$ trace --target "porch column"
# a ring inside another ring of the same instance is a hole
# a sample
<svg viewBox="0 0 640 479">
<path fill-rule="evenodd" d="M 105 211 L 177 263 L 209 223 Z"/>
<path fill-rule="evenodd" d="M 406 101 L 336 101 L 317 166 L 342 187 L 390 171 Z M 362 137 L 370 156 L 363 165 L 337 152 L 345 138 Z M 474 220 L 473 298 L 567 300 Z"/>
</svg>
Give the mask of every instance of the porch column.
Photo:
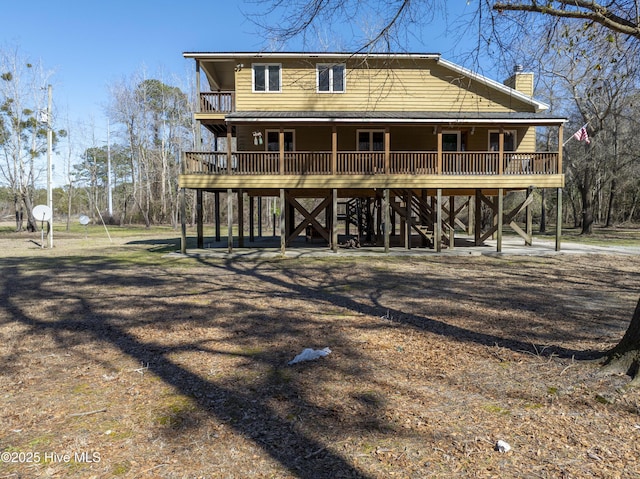
<svg viewBox="0 0 640 479">
<path fill-rule="evenodd" d="M 279 173 L 283 175 L 285 170 L 284 165 L 284 131 L 283 127 L 280 127 L 279 134 Z"/>
<path fill-rule="evenodd" d="M 439 126 L 437 129 L 437 159 L 436 174 L 440 175 L 441 173 L 442 175 L 443 154 L 442 143 L 442 130 Z"/>
<path fill-rule="evenodd" d="M 561 241 L 562 219 L 563 218 L 562 211 L 562 188 L 557 188 L 557 209 L 556 232 L 556 243 L 555 250 L 560 252 L 561 246 Z"/>
<path fill-rule="evenodd" d="M 186 235 L 186 188 L 181 188 L 180 208 L 181 224 L 181 253 L 186 255 L 186 244 L 187 240 Z"/>
<path fill-rule="evenodd" d="M 231 175 L 232 171 L 232 127 L 228 125 L 227 130 L 226 142 L 227 144 L 227 174 Z"/>
<path fill-rule="evenodd" d="M 332 206 L 331 229 L 331 246 L 334 253 L 338 252 L 338 196 L 337 189 L 333 188 L 332 191 Z"/>
<path fill-rule="evenodd" d="M 384 197 L 383 206 L 384 211 L 383 216 L 383 225 L 384 245 L 384 249 L 385 253 L 389 253 L 390 247 L 390 237 L 391 229 L 390 224 L 391 220 L 390 215 L 390 193 L 389 188 L 385 188 L 383 193 Z"/>
<path fill-rule="evenodd" d="M 497 252 L 502 252 L 502 240 L 503 218 L 503 189 L 499 187 L 498 192 L 498 196 L 497 201 L 498 205 L 497 220 Z"/>
<path fill-rule="evenodd" d="M 438 187 L 437 191 L 436 202 L 436 219 L 434 227 L 435 244 L 435 248 L 438 253 L 442 251 L 442 189 Z"/>
<path fill-rule="evenodd" d="M 244 247 L 244 206 L 243 208 L 244 202 L 244 193 L 242 189 L 239 189 L 238 192 L 237 212 L 238 220 L 238 229 L 239 243 L 239 247 Z"/>
<path fill-rule="evenodd" d="M 385 150 L 384 155 L 384 173 L 389 175 L 390 171 L 390 131 L 389 127 L 385 127 L 384 136 L 384 146 Z"/>
<path fill-rule="evenodd" d="M 285 189 L 281 188 L 280 191 L 280 219 L 279 217 L 280 225 L 280 239 L 281 237 L 280 245 L 281 255 L 283 256 L 285 255 L 286 237 L 285 212 L 286 208 L 285 207 Z"/>
<path fill-rule="evenodd" d="M 557 174 L 562 174 L 563 151 L 563 126 L 562 123 L 559 127 L 558 140 L 558 146 L 559 144 L 558 151 L 558 169 Z"/>
<path fill-rule="evenodd" d="M 202 112 L 201 99 L 201 94 L 200 71 L 200 61 L 196 58 L 196 96 L 196 107 L 195 112 Z M 195 136 L 195 151 L 201 151 L 202 144 L 201 137 L 201 129 L 200 120 L 196 121 Z"/>
<path fill-rule="evenodd" d="M 337 154 L 338 148 L 337 128 L 334 124 L 332 127 L 331 139 L 332 143 L 331 170 L 331 174 L 336 176 L 337 172 L 337 165 L 338 159 L 337 161 L 338 152 Z"/>
<path fill-rule="evenodd" d="M 233 193 L 232 189 L 227 189 L 227 213 L 228 219 L 227 217 L 228 229 L 228 253 L 232 253 L 233 249 Z"/>
<path fill-rule="evenodd" d="M 504 171 L 504 129 L 501 127 L 499 131 L 499 151 L 498 174 L 502 175 Z"/>
<path fill-rule="evenodd" d="M 197 240 L 197 248 L 201 249 L 204 248 L 203 235 L 203 194 L 202 189 L 196 189 L 196 218 Z"/>
</svg>

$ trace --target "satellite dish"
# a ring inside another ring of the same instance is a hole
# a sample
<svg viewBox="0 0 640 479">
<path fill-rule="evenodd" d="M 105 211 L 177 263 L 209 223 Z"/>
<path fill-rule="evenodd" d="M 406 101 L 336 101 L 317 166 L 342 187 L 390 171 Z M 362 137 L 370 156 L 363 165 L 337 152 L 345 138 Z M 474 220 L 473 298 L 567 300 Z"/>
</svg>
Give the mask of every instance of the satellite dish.
<svg viewBox="0 0 640 479">
<path fill-rule="evenodd" d="M 47 221 L 51 220 L 52 216 L 51 209 L 46 205 L 38 205 L 33 208 L 32 213 L 36 220 L 41 221 Z"/>
<path fill-rule="evenodd" d="M 81 215 L 79 218 L 79 223 L 82 225 L 86 225 L 90 222 L 90 218 L 89 217 L 85 215 Z"/>
</svg>

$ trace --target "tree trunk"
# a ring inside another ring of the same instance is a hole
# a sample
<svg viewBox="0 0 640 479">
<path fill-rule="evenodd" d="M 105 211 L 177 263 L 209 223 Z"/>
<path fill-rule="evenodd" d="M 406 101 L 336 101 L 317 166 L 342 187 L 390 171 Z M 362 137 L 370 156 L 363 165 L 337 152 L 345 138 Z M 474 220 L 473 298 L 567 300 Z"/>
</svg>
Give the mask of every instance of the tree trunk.
<svg viewBox="0 0 640 479">
<path fill-rule="evenodd" d="M 603 372 L 615 374 L 626 374 L 632 377 L 631 386 L 640 386 L 640 375 L 638 374 L 640 366 L 640 299 L 637 304 L 629 326 L 624 336 L 617 346 L 616 346 L 606 354 L 607 358 L 604 364 Z"/>
<path fill-rule="evenodd" d="M 541 210 L 540 229 L 540 233 L 546 233 L 546 210 L 545 191 L 547 191 L 543 188 L 541 192 Z M 558 218 L 559 222 L 560 218 Z"/>
<path fill-rule="evenodd" d="M 611 227 L 612 219 L 613 208 L 616 190 L 617 184 L 615 177 L 611 182 L 609 199 L 607 211 L 606 224 L 605 223 L 606 228 Z"/>
<path fill-rule="evenodd" d="M 581 234 L 593 234 L 593 176 L 591 168 L 586 168 L 584 174 L 583 184 L 580 185 L 580 189 L 582 204 L 582 229 Z"/>
</svg>

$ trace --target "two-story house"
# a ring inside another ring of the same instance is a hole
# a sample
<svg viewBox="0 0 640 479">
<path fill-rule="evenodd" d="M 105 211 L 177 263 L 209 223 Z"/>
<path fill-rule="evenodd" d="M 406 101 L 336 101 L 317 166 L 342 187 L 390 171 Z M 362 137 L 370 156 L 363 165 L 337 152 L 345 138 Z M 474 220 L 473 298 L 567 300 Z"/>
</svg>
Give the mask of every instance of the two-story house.
<svg viewBox="0 0 640 479">
<path fill-rule="evenodd" d="M 548 106 L 533 98 L 533 75 L 518 70 L 503 84 L 443 59 L 439 54 L 253 53 L 185 53 L 184 57 L 194 59 L 199 103 L 196 113 L 196 151 L 184 152 L 179 188 L 195 190 L 200 213 L 203 193 L 216 195 L 216 237 L 220 234 L 219 193 L 228 194 L 228 245 L 233 248 L 233 224 L 238 225 L 238 241 L 243 245 L 245 225 L 243 202 L 249 201 L 249 222 L 252 236 L 256 198 L 279 198 L 281 251 L 302 234 L 317 237 L 337 252 L 340 235 L 354 231 L 361 241 L 377 242 L 387 250 L 396 243 L 410 249 L 416 242 L 439 249 L 453 246 L 456 223 L 468 230 L 478 245 L 494 234 L 501 250 L 503 224 L 508 224 L 531 243 L 530 207 L 532 188 L 554 188 L 560 193 L 564 183 L 561 146 L 565 119 L 547 113 Z M 553 133 L 554 151 L 537 151 L 536 127 L 548 127 Z M 512 191 L 525 191 L 524 199 L 513 211 L 503 211 L 503 196 Z M 211 151 L 200 151 L 202 127 L 221 139 Z M 198 214 L 198 246 L 203 246 L 202 214 Z M 526 224 L 522 229 L 512 219 L 526 211 Z M 489 211 L 494 221 L 483 221 L 482 211 Z M 182 250 L 187 248 L 183 232 Z M 465 223 L 459 218 L 466 211 Z"/>
</svg>

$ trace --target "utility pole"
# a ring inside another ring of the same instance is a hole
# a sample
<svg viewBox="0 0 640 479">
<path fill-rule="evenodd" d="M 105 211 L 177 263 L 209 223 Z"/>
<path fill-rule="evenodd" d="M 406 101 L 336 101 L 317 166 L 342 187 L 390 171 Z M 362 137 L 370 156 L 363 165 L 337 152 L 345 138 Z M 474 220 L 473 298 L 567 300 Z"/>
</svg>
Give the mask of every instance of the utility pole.
<svg viewBox="0 0 640 479">
<path fill-rule="evenodd" d="M 47 150 L 48 172 L 47 186 L 48 194 L 48 206 L 51 213 L 51 217 L 49 221 L 49 247 L 53 249 L 53 203 L 52 180 L 52 85 L 48 84 L 48 89 L 47 126 Z"/>
<path fill-rule="evenodd" d="M 108 119 L 107 124 L 107 164 L 108 168 L 107 177 L 108 206 L 108 212 L 110 219 L 113 215 L 112 193 L 112 189 L 111 176 L 112 176 L 111 169 L 111 164 L 110 141 L 110 124 Z"/>
</svg>

